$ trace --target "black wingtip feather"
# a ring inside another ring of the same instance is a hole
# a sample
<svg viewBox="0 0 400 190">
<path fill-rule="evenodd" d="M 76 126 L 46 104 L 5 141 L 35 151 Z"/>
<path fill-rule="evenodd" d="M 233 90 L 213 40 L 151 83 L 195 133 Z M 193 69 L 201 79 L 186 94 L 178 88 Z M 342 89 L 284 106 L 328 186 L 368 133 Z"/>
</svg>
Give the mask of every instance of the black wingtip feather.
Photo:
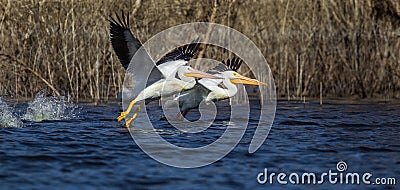
<svg viewBox="0 0 400 190">
<path fill-rule="evenodd" d="M 224 64 L 232 70 L 236 72 L 237 72 L 243 62 L 241 59 L 237 58 L 232 58 L 234 59 L 229 59 L 225 61 L 223 59 L 222 63 Z"/>
<path fill-rule="evenodd" d="M 134 54 L 141 46 L 140 41 L 135 38 L 130 30 L 129 13 L 125 16 L 125 14 L 122 10 L 121 16 L 115 13 L 115 17 L 110 16 L 108 20 L 110 24 L 110 38 L 112 46 L 122 66 L 126 69 L 128 68 L 131 59 Z"/>
<path fill-rule="evenodd" d="M 125 18 L 125 15 L 123 11 L 122 10 L 121 17 L 119 16 L 116 12 L 115 15 L 116 18 L 115 18 L 110 15 L 108 21 L 109 21 L 111 26 L 113 26 L 113 28 L 118 28 L 126 30 L 130 30 L 129 16 L 129 12 Z M 120 17 L 124 18 L 126 19 L 121 19 L 122 18 Z"/>
<path fill-rule="evenodd" d="M 179 60 L 183 60 L 188 61 L 193 58 L 195 54 L 199 51 L 201 43 L 199 38 L 196 39 L 191 42 L 191 43 L 177 48 L 171 52 L 167 54 L 162 58 L 158 61 L 156 65 L 159 65 L 166 62 Z"/>
</svg>

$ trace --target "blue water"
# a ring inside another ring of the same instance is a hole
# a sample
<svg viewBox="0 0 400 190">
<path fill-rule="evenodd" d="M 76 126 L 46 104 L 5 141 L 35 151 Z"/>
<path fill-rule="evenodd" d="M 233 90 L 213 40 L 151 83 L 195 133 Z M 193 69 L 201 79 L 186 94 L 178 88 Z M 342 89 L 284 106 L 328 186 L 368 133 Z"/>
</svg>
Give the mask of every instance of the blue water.
<svg viewBox="0 0 400 190">
<path fill-rule="evenodd" d="M 274 124 L 268 137 L 261 148 L 254 155 L 247 152 L 257 121 L 257 113 L 251 115 L 249 127 L 244 137 L 236 148 L 222 160 L 204 167 L 192 169 L 179 169 L 161 164 L 149 157 L 135 144 L 127 130 L 115 120 L 121 110 L 120 104 L 114 103 L 99 105 L 78 104 L 81 109 L 76 117 L 63 120 L 35 122 L 25 121 L 23 128 L 0 128 L 0 189 L 156 189 L 279 189 L 284 188 L 307 189 L 311 188 L 324 189 L 330 188 L 339 189 L 398 189 L 400 185 L 400 104 L 379 102 L 371 103 L 333 102 L 321 106 L 316 103 L 301 104 L 284 102 L 278 102 Z M 256 176 L 267 167 L 269 172 L 301 173 L 308 172 L 322 173 L 331 170 L 336 171 L 336 164 L 340 161 L 346 162 L 349 172 L 372 173 L 373 177 L 395 177 L 397 185 L 332 185 L 326 182 L 321 185 L 282 185 L 275 182 L 271 184 L 258 184 Z M 172 143 L 187 143 L 194 147 L 201 146 L 212 142 L 224 132 L 223 122 L 230 109 L 221 108 L 215 126 L 198 136 L 179 132 L 164 121 L 156 121 L 157 128 L 164 131 L 162 136 Z M 17 104 L 15 110 L 25 110 L 28 104 Z M 152 111 L 156 118 L 162 115 L 155 106 Z M 194 112 L 188 116 L 196 118 L 198 113 Z M 258 112 L 256 104 L 251 111 Z"/>
</svg>

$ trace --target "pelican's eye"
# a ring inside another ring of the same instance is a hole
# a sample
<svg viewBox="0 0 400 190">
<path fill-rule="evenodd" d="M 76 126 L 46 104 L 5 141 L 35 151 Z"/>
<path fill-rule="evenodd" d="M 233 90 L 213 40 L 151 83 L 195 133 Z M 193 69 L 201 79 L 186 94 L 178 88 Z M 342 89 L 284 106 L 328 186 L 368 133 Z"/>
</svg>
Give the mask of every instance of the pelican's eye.
<svg viewBox="0 0 400 190">
<path fill-rule="evenodd" d="M 239 77 L 239 74 L 235 72 L 232 74 L 236 77 Z"/>
</svg>

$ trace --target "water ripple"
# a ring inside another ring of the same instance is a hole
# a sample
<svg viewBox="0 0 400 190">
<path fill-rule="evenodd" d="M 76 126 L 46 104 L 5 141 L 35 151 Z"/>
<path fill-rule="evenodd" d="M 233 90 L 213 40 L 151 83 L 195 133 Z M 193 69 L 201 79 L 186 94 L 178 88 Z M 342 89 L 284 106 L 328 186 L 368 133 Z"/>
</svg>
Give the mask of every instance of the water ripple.
<svg viewBox="0 0 400 190">
<path fill-rule="evenodd" d="M 275 122 L 265 143 L 255 154 L 249 154 L 247 150 L 257 125 L 257 114 L 253 114 L 244 137 L 233 151 L 221 160 L 211 165 L 195 169 L 179 169 L 166 166 L 155 161 L 143 152 L 134 142 L 127 129 L 115 120 L 121 109 L 117 104 L 111 104 L 99 106 L 81 105 L 82 109 L 78 114 L 78 118 L 32 122 L 26 128 L 0 128 L 0 159 L 0 189 L 53 189 L 58 186 L 67 189 L 129 188 L 148 189 L 190 189 L 197 187 L 204 189 L 263 189 L 267 187 L 257 184 L 256 175 L 265 168 L 272 172 L 325 172 L 336 169 L 336 162 L 343 160 L 349 165 L 348 170 L 354 172 L 360 171 L 371 172 L 378 177 L 389 177 L 400 176 L 399 167 L 400 153 L 400 119 L 396 116 L 400 111 L 399 104 L 328 104 L 321 106 L 317 104 L 309 104 L 305 106 L 301 104 L 278 103 Z M 221 109 L 216 122 L 206 130 L 195 134 L 182 132 L 171 126 L 167 122 L 159 120 L 162 112 L 153 112 L 153 120 L 157 130 L 145 131 L 149 133 L 158 133 L 168 141 L 178 146 L 191 147 L 203 146 L 211 143 L 221 136 L 230 124 L 223 119 L 230 113 L 230 109 Z M 271 184 L 267 188 L 278 189 L 286 186 Z M 308 189 L 309 186 L 297 185 L 296 189 Z M 322 185 L 319 189 L 327 189 L 331 187 Z"/>
</svg>

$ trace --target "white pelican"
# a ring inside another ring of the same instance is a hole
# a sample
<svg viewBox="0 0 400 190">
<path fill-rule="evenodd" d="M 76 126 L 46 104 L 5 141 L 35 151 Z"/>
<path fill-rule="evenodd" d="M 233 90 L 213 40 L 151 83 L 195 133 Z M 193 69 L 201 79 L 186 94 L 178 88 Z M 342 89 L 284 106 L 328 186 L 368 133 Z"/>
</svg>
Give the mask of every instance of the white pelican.
<svg viewBox="0 0 400 190">
<path fill-rule="evenodd" d="M 123 21 L 116 14 L 117 20 L 110 18 L 110 36 L 112 45 L 122 65 L 135 79 L 135 87 L 133 90 L 133 97 L 135 97 L 130 103 L 126 111 L 123 111 L 117 119 L 120 121 L 128 115 L 136 103 L 143 100 L 153 100 L 158 99 L 162 96 L 169 96 L 194 87 L 196 83 L 195 77 L 200 78 L 211 78 L 218 79 L 219 77 L 196 70 L 188 66 L 185 66 L 198 50 L 199 48 L 199 43 L 195 42 L 178 48 L 164 56 L 163 58 L 154 65 L 151 59 L 145 50 L 141 48 L 141 44 L 132 34 L 129 28 L 129 13 Z M 129 128 L 130 124 L 136 117 L 140 109 L 139 105 L 134 112 L 132 117 L 126 120 L 126 127 Z M 137 53 L 141 63 L 137 62 L 128 67 L 132 57 Z M 145 84 L 145 86 L 138 88 L 136 87 Z M 175 78 L 176 73 L 180 79 Z M 122 17 L 124 17 L 124 13 L 122 13 Z M 149 76 L 149 71 L 151 71 Z"/>
<path fill-rule="evenodd" d="M 199 80 L 195 87 L 187 91 L 183 92 L 177 97 L 174 99 L 178 101 L 181 112 L 179 112 L 176 118 L 178 119 L 180 116 L 185 117 L 189 110 L 198 107 L 202 101 L 208 102 L 213 101 L 218 101 L 230 98 L 234 96 L 237 92 L 237 88 L 235 84 L 263 85 L 267 86 L 267 84 L 259 81 L 255 79 L 248 78 L 241 75 L 236 72 L 239 68 L 242 63 L 242 61 L 238 59 L 227 60 L 226 63 L 223 60 L 222 63 L 210 71 L 208 73 L 216 73 L 213 75 L 222 77 L 222 79 L 203 79 Z M 221 82 L 227 89 L 220 87 L 220 86 Z"/>
</svg>

